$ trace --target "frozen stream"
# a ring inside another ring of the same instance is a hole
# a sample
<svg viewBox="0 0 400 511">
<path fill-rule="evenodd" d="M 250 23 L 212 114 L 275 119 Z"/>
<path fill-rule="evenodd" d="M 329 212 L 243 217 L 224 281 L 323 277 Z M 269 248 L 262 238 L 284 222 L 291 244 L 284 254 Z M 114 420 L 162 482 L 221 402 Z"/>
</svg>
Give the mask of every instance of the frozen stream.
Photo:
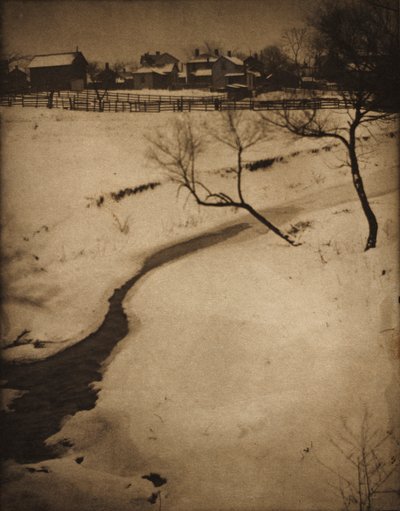
<svg viewBox="0 0 400 511">
<path fill-rule="evenodd" d="M 44 441 L 59 430 L 64 417 L 73 415 L 81 410 L 89 410 L 95 406 L 98 391 L 92 388 L 91 384 L 102 379 L 102 365 L 118 342 L 128 334 L 128 321 L 123 308 L 123 300 L 130 289 L 145 275 L 152 270 L 178 258 L 221 242 L 241 232 L 250 226 L 246 223 L 241 223 L 176 244 L 158 251 L 146 260 L 141 271 L 115 290 L 109 301 L 110 305 L 103 322 L 98 330 L 76 344 L 44 360 L 28 364 L 9 364 L 4 366 L 2 379 L 7 381 L 6 387 L 26 392 L 23 396 L 12 402 L 12 413 L 2 413 L 2 450 L 4 459 L 13 459 L 21 463 L 34 463 L 57 456 L 57 448 L 46 446 Z"/>
</svg>

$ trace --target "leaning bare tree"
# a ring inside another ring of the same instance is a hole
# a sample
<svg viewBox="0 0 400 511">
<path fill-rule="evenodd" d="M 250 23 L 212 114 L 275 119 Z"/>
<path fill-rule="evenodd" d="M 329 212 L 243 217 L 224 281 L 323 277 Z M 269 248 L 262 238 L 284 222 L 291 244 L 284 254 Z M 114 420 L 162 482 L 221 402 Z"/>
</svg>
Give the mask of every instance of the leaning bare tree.
<svg viewBox="0 0 400 511">
<path fill-rule="evenodd" d="M 282 231 L 252 206 L 245 197 L 243 189 L 243 172 L 245 168 L 243 162 L 243 153 L 266 137 L 266 133 L 257 124 L 247 121 L 242 112 L 229 112 L 220 113 L 218 122 L 200 127 L 193 124 L 188 115 L 175 120 L 168 132 L 159 130 L 152 136 L 148 138 L 150 145 L 148 157 L 166 170 L 171 178 L 182 188 L 186 189 L 199 205 L 207 207 L 224 208 L 236 208 L 245 210 L 274 233 L 291 245 L 296 246 L 301 244 Z M 235 196 L 231 195 L 223 191 L 212 191 L 205 183 L 199 174 L 196 167 L 196 158 L 202 151 L 207 141 L 213 142 L 217 141 L 231 148 L 236 153 L 235 180 Z"/>
<path fill-rule="evenodd" d="M 390 502 L 400 497 L 400 488 L 398 481 L 400 465 L 399 450 L 399 445 L 394 436 L 392 431 L 383 432 L 378 429 L 372 429 L 370 422 L 372 417 L 368 410 L 365 410 L 359 431 L 354 431 L 343 418 L 341 431 L 329 439 L 331 445 L 339 456 L 340 462 L 339 468 L 334 467 L 331 463 L 327 463 L 315 455 L 318 463 L 332 475 L 332 481 L 327 484 L 342 501 L 343 511 L 377 511 Z"/>
</svg>

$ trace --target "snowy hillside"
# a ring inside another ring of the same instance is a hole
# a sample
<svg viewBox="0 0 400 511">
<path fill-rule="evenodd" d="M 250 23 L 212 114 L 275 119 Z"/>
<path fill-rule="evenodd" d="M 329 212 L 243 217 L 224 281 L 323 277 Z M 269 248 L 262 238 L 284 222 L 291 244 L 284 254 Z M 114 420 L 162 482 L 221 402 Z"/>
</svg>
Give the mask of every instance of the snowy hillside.
<svg viewBox="0 0 400 511">
<path fill-rule="evenodd" d="M 25 466 L 9 462 L 4 498 L 9 510 L 35 508 L 63 511 L 96 509 L 100 501 L 102 511 L 154 509 L 154 502 L 170 511 L 222 509 L 338 509 L 342 502 L 327 488 L 333 479 L 317 460 L 326 461 L 347 477 L 354 477 L 328 439 L 340 431 L 343 417 L 358 432 L 366 409 L 371 412 L 370 427 L 384 432 L 396 424 L 399 387 L 396 356 L 398 332 L 398 133 L 394 124 L 361 133 L 361 162 L 366 188 L 379 221 L 378 248 L 363 253 L 367 229 L 340 146 L 329 140 L 301 140 L 272 129 L 270 138 L 244 155 L 246 162 L 274 159 L 269 165 L 245 174 L 244 190 L 251 203 L 303 244 L 292 248 L 246 214 L 232 210 L 201 209 L 185 196 L 147 157 L 148 135 L 168 126 L 174 114 L 88 114 L 81 112 L 25 110 L 15 108 L 3 111 L 3 245 L 5 284 L 3 343 L 5 360 L 24 361 L 48 357 L 84 338 L 101 324 L 114 289 L 138 273 L 145 258 L 161 249 L 212 231 L 220 234 L 212 243 L 189 242 L 147 273 L 129 289 L 123 304 L 130 330 L 105 363 L 96 406 L 64 419 L 61 429 L 46 442 L 64 448 L 60 458 Z M 224 146 L 210 144 L 198 163 L 205 181 L 221 191 L 233 186 L 232 167 L 236 155 Z M 152 472 L 168 480 L 159 488 L 142 477 Z M 219 113 L 191 114 L 199 122 L 211 119 Z M 228 236 L 220 233 L 239 223 L 241 228 Z M 30 332 L 14 342 L 24 329 Z"/>
</svg>

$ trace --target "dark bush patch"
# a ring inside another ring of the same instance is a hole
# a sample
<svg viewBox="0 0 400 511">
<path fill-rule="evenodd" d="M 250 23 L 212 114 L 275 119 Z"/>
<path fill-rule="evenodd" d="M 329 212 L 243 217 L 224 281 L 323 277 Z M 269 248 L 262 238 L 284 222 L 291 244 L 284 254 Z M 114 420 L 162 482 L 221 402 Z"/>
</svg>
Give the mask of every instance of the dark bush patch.
<svg viewBox="0 0 400 511">
<path fill-rule="evenodd" d="M 332 147 L 331 145 L 326 145 L 322 147 L 322 151 L 323 150 L 327 152 L 331 151 Z"/>
<path fill-rule="evenodd" d="M 278 158 L 270 158 L 259 160 L 252 162 L 246 164 L 245 166 L 248 170 L 253 171 L 255 171 L 261 169 L 265 169 L 272 166 L 276 161 L 280 161 L 283 159 L 280 157 Z"/>
<path fill-rule="evenodd" d="M 350 209 L 346 208 L 342 209 L 344 210 L 338 211 L 334 211 L 333 214 L 348 213 L 352 212 L 351 211 Z"/>
<path fill-rule="evenodd" d="M 149 182 L 151 183 L 144 184 L 133 188 L 129 188 L 121 189 L 120 191 L 116 192 L 111 192 L 110 197 L 117 202 L 118 202 L 122 199 L 127 196 L 135 195 L 139 193 L 141 193 L 150 189 L 152 190 L 161 184 L 160 182 Z"/>
<path fill-rule="evenodd" d="M 159 487 L 167 483 L 167 479 L 161 476 L 160 474 L 156 473 L 149 473 L 151 474 L 142 476 L 142 479 L 145 479 L 151 481 L 155 487 Z"/>
<path fill-rule="evenodd" d="M 291 227 L 289 231 L 287 232 L 291 235 L 294 235 L 298 233 L 299 232 L 303 231 L 308 228 L 311 227 L 312 223 L 309 221 L 303 221 L 305 222 L 300 221 L 294 225 L 291 225 Z"/>
<path fill-rule="evenodd" d="M 149 503 L 154 504 L 156 503 L 158 497 L 158 493 L 152 493 L 150 497 L 147 500 Z"/>
<path fill-rule="evenodd" d="M 312 154 L 316 154 L 319 153 L 320 149 L 316 148 L 315 148 L 310 151 Z"/>
</svg>

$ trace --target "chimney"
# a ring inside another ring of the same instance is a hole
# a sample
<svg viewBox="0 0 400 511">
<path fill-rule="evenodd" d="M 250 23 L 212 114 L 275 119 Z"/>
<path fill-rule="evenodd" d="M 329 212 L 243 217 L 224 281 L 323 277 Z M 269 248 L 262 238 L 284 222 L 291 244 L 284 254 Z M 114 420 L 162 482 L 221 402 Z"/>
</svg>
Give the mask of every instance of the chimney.
<svg viewBox="0 0 400 511">
<path fill-rule="evenodd" d="M 156 55 L 159 56 L 160 55 L 160 51 L 156 51 Z"/>
<path fill-rule="evenodd" d="M 258 53 L 254 53 L 254 57 L 257 61 L 258 59 Z"/>
<path fill-rule="evenodd" d="M 79 51 L 79 49 L 77 45 L 76 48 L 75 52 L 78 53 Z"/>
<path fill-rule="evenodd" d="M 109 64 L 107 61 L 105 64 L 105 70 L 109 70 Z"/>
<path fill-rule="evenodd" d="M 18 65 L 15 65 L 15 70 L 18 70 L 19 69 Z"/>
<path fill-rule="evenodd" d="M 219 55 L 219 51 L 220 50 L 216 49 L 214 51 L 216 57 L 220 56 Z"/>
<path fill-rule="evenodd" d="M 227 55 L 228 57 L 232 57 L 232 53 L 231 50 L 228 50 Z"/>
<path fill-rule="evenodd" d="M 200 53 L 199 49 L 197 47 L 195 50 L 195 57 L 199 57 Z"/>
</svg>

